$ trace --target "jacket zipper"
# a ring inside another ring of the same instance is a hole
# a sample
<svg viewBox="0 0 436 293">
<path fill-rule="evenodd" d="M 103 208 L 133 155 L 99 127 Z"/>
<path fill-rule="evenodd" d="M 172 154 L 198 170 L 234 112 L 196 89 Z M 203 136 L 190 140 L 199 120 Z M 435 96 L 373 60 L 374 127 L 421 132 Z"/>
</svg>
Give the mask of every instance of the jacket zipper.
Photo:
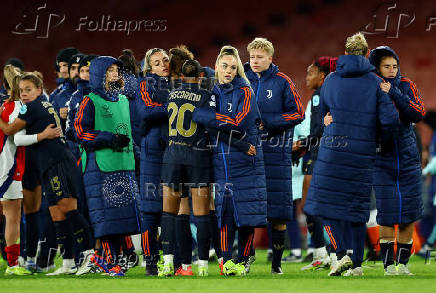
<svg viewBox="0 0 436 293">
<path fill-rule="evenodd" d="M 395 153 L 396 159 L 396 185 L 398 193 L 399 199 L 399 225 L 402 221 L 402 195 L 400 189 L 399 183 L 400 167 L 399 158 L 398 145 L 396 140 L 395 143 L 395 149 L 396 155 Z"/>
</svg>

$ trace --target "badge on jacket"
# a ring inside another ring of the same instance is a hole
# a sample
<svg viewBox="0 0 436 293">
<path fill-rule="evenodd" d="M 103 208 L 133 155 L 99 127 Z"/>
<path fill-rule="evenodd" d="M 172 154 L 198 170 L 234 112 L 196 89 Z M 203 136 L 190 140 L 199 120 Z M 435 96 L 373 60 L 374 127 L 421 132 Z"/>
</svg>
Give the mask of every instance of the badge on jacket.
<svg viewBox="0 0 436 293">
<path fill-rule="evenodd" d="M 272 90 L 267 90 L 267 94 L 266 98 L 271 99 L 272 97 Z"/>
<path fill-rule="evenodd" d="M 24 114 L 27 112 L 27 106 L 26 105 L 22 105 L 22 107 L 20 109 L 19 113 L 23 115 Z"/>
<path fill-rule="evenodd" d="M 319 95 L 314 95 L 316 96 L 313 96 L 312 100 L 313 106 L 319 106 L 320 100 L 320 99 Z"/>
<path fill-rule="evenodd" d="M 230 112 L 232 112 L 232 103 L 229 102 L 228 105 L 227 111 Z"/>
</svg>

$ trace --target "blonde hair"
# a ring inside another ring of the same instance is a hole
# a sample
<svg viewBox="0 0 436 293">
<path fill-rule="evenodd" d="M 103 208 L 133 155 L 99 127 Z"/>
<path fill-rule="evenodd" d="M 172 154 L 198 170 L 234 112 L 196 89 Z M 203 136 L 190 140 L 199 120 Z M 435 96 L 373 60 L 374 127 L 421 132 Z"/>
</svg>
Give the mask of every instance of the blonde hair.
<svg viewBox="0 0 436 293">
<path fill-rule="evenodd" d="M 168 58 L 168 56 L 167 52 L 163 49 L 159 48 L 152 48 L 147 51 L 144 58 L 144 66 L 143 73 L 145 74 L 151 71 L 151 67 L 150 62 L 151 57 L 156 53 L 160 52 L 167 56 Z"/>
<path fill-rule="evenodd" d="M 364 35 L 360 32 L 359 32 L 350 37 L 347 38 L 345 46 L 345 51 L 350 55 L 357 55 L 366 56 L 368 49 L 368 44 L 366 40 Z"/>
<path fill-rule="evenodd" d="M 12 65 L 6 65 L 4 68 L 4 77 L 10 90 L 10 97 L 6 100 L 9 101 L 15 101 L 19 100 L 20 96 L 19 91 L 19 78 L 21 77 L 22 73 L 20 69 Z"/>
<path fill-rule="evenodd" d="M 236 75 L 244 79 L 248 84 L 249 85 L 250 83 L 247 77 L 246 77 L 244 69 L 237 49 L 231 46 L 223 46 L 221 49 L 219 54 L 216 60 L 216 66 L 218 66 L 218 63 L 220 59 L 224 56 L 234 56 L 237 62 L 237 73 Z M 215 80 L 218 81 L 218 74 L 216 70 L 215 73 Z"/>
<path fill-rule="evenodd" d="M 274 52 L 274 48 L 272 43 L 265 38 L 257 37 L 259 38 L 256 38 L 251 42 L 247 45 L 247 50 L 249 54 L 250 50 L 256 49 L 260 49 L 266 51 L 269 56 L 273 56 Z"/>
</svg>

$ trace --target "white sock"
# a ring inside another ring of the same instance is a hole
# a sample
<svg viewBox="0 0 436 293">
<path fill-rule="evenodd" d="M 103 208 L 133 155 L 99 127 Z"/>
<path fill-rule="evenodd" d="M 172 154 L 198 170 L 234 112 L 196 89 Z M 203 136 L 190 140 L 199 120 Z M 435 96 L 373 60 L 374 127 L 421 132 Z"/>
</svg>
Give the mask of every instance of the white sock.
<svg viewBox="0 0 436 293">
<path fill-rule="evenodd" d="M 267 252 L 268 253 L 272 253 L 272 249 L 268 249 Z"/>
<path fill-rule="evenodd" d="M 337 264 L 337 257 L 336 253 L 330 253 L 331 265 L 334 266 Z"/>
<path fill-rule="evenodd" d="M 325 246 L 320 248 L 315 248 L 314 253 L 314 259 L 317 258 L 315 259 L 320 259 L 328 257 L 327 256 L 327 251 Z"/>
<path fill-rule="evenodd" d="M 174 255 L 170 255 L 172 254 L 168 255 L 164 255 L 163 257 L 164 261 L 164 264 L 168 264 L 173 263 Z"/>
<path fill-rule="evenodd" d="M 92 249 L 90 249 L 82 252 L 84 257 L 88 256 L 89 255 L 94 253 L 94 250 Z"/>
<path fill-rule="evenodd" d="M 36 256 L 34 257 L 27 257 L 27 262 L 33 261 L 32 262 L 36 263 Z"/>
<path fill-rule="evenodd" d="M 71 268 L 75 266 L 74 259 L 63 259 L 63 267 L 66 268 Z"/>
<path fill-rule="evenodd" d="M 182 268 L 183 270 L 187 270 L 192 264 L 182 264 Z"/>
<path fill-rule="evenodd" d="M 301 257 L 301 249 L 291 249 L 291 253 L 298 257 Z"/>
<path fill-rule="evenodd" d="M 208 268 L 208 260 L 198 260 L 198 267 L 201 267 Z"/>
<path fill-rule="evenodd" d="M 353 250 L 351 249 L 349 250 L 348 251 L 347 249 L 346 254 L 351 255 L 353 254 Z"/>
<path fill-rule="evenodd" d="M 307 256 L 308 255 L 314 252 L 314 248 L 308 248 L 307 252 Z"/>
</svg>

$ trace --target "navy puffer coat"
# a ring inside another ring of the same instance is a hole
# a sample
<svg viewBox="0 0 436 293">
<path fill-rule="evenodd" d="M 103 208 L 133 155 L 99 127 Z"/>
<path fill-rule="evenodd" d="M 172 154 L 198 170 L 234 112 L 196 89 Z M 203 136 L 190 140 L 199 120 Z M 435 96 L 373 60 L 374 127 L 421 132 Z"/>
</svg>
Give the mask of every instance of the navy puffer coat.
<svg viewBox="0 0 436 293">
<path fill-rule="evenodd" d="M 400 119 L 399 136 L 395 143 L 394 151 L 383 155 L 377 155 L 373 180 L 377 206 L 377 221 L 379 225 L 388 226 L 392 226 L 396 224 L 411 223 L 419 219 L 422 215 L 423 211 L 421 169 L 420 155 L 418 149 L 416 137 L 413 130 L 413 124 L 422 120 L 425 114 L 424 105 L 419 95 L 416 85 L 409 79 L 401 76 L 400 70 L 398 66 L 398 72 L 395 78 L 385 80 L 391 83 L 391 88 L 388 94 L 399 112 Z M 386 46 L 382 46 L 372 50 L 369 59 L 374 66 L 378 66 L 380 58 L 387 53 L 392 54 L 399 64 L 399 59 L 395 52 L 390 48 Z"/>
<path fill-rule="evenodd" d="M 377 142 L 381 137 L 386 145 L 393 140 L 398 128 L 398 114 L 388 96 L 380 88 L 381 79 L 372 72 L 374 68 L 365 57 L 352 55 L 339 56 L 336 72 L 330 74 L 326 79 L 321 90 L 321 112 L 323 118 L 329 111 L 333 118 L 333 123 L 325 127 L 304 210 L 311 215 L 354 222 L 367 222 L 369 218 L 370 198 Z"/>
<path fill-rule="evenodd" d="M 234 207 L 234 218 L 238 227 L 249 226 L 266 226 L 267 201 L 265 172 L 262 149 L 260 145 L 260 137 L 258 127 L 260 120 L 260 114 L 251 89 L 247 82 L 239 77 L 235 77 L 231 83 L 215 86 L 211 97 L 212 101 L 216 100 L 216 107 L 215 111 L 205 108 L 197 108 L 192 116 L 194 121 L 207 127 L 217 129 L 224 132 L 235 130 L 247 133 L 245 138 L 251 145 L 256 146 L 256 156 L 250 156 L 242 152 L 237 148 L 230 145 L 212 134 L 213 167 L 216 186 L 215 193 L 215 204 L 220 227 L 222 223 L 224 196 L 230 196 Z"/>
</svg>

